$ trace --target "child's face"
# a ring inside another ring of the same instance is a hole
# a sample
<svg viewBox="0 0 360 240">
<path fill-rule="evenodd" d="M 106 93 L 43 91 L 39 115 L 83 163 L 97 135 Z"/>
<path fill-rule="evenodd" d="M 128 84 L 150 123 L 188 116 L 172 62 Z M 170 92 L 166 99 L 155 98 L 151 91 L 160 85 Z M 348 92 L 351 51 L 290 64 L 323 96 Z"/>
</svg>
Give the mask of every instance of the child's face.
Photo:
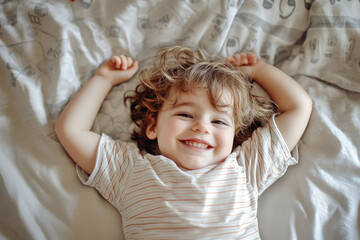
<svg viewBox="0 0 360 240">
<path fill-rule="evenodd" d="M 190 93 L 180 93 L 174 105 L 175 95 L 170 93 L 170 99 L 167 100 L 159 113 L 156 126 L 152 129 L 148 127 L 147 136 L 151 139 L 157 139 L 159 149 L 161 154 L 171 159 L 181 166 L 187 169 L 198 169 L 216 163 L 223 161 L 231 153 L 233 143 L 235 130 L 233 114 L 233 104 L 230 95 L 225 93 L 219 103 L 224 106 L 218 110 L 213 107 L 209 99 L 207 91 L 199 88 Z"/>
</svg>

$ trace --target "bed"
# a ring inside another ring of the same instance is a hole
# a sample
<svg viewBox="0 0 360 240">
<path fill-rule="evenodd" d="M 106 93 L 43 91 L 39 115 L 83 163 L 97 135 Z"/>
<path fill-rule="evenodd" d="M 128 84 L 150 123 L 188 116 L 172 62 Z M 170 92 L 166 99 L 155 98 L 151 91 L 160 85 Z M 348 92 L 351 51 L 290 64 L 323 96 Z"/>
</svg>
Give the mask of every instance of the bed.
<svg viewBox="0 0 360 240">
<path fill-rule="evenodd" d="M 356 0 L 270 0 L 244 1 L 230 0 L 224 1 L 186 0 L 182 1 L 162 0 L 108 0 L 104 1 L 88 0 L 28 0 L 1 0 L 0 8 L 0 239 L 123 239 L 121 215 L 95 191 L 81 184 L 77 177 L 74 164 L 59 143 L 54 132 L 54 125 L 63 107 L 92 75 L 99 65 L 111 55 L 123 53 L 139 60 L 141 67 L 145 67 L 149 59 L 158 49 L 170 45 L 183 45 L 204 48 L 209 55 L 230 55 L 240 51 L 253 51 L 263 60 L 279 67 L 297 80 L 313 98 L 313 112 L 307 129 L 298 145 L 299 163 L 289 168 L 285 175 L 260 196 L 258 213 L 260 233 L 263 239 L 334 239 L 354 240 L 360 237 L 360 2 Z M 97 116 L 93 129 L 125 141 L 130 141 L 131 123 L 128 109 L 121 104 L 123 92 L 135 88 L 137 81 L 136 76 L 132 80 L 112 89 Z"/>
</svg>

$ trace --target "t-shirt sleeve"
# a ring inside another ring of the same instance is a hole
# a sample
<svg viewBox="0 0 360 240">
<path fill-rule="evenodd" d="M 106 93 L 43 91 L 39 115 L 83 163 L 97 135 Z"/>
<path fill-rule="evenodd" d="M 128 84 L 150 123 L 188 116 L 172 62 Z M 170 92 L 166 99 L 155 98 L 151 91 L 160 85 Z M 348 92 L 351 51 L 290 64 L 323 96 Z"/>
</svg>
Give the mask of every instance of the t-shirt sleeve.
<svg viewBox="0 0 360 240">
<path fill-rule="evenodd" d="M 77 173 L 79 178 L 83 184 L 93 187 L 109 202 L 119 210 L 122 197 L 126 188 L 129 183 L 130 177 L 135 161 L 139 157 L 140 153 L 136 145 L 132 143 L 126 143 L 118 140 L 114 140 L 110 137 L 104 134 L 101 137 L 98 147 L 97 153 L 97 157 L 94 169 L 90 176 L 84 172 L 81 168 L 77 166 Z"/>
<path fill-rule="evenodd" d="M 251 137 L 235 150 L 238 154 L 238 162 L 240 166 L 244 167 L 249 181 L 253 188 L 259 195 L 267 188 L 279 178 L 285 174 L 288 166 L 298 163 L 297 149 L 296 147 L 294 152 L 295 158 L 292 155 L 275 122 L 275 116 L 273 116 L 268 123 L 254 131 Z"/>
</svg>

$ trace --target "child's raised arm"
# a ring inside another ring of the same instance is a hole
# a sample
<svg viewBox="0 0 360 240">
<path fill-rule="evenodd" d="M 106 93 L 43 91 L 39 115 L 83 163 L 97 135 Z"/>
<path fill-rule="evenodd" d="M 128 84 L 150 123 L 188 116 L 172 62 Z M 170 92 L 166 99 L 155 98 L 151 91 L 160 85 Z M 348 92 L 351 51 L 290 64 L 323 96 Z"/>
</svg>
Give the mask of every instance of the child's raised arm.
<svg viewBox="0 0 360 240">
<path fill-rule="evenodd" d="M 138 62 L 133 60 L 129 57 L 121 55 L 113 57 L 99 67 L 95 75 L 89 80 L 64 109 L 57 122 L 55 128 L 56 133 L 61 144 L 73 160 L 90 175 L 93 170 L 96 159 L 97 147 L 100 139 L 100 135 L 90 131 L 96 116 L 106 96 L 114 85 L 127 81 L 135 74 L 138 69 Z"/>
<path fill-rule="evenodd" d="M 279 69 L 262 61 L 259 61 L 254 53 L 238 53 L 231 57 L 227 57 L 226 60 L 233 65 L 240 67 L 245 71 L 258 83 L 266 90 L 278 107 L 280 111 L 280 115 L 276 117 L 276 123 L 282 135 L 290 150 L 292 150 L 300 139 L 307 126 L 312 110 L 312 100 L 303 88 L 293 79 Z"/>
</svg>

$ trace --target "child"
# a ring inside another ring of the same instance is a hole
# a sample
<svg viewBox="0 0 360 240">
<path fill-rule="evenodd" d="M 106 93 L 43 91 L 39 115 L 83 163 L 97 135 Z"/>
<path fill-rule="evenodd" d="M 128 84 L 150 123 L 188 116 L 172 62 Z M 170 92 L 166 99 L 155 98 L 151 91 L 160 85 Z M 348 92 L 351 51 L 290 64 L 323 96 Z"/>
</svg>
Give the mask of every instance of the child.
<svg viewBox="0 0 360 240">
<path fill-rule="evenodd" d="M 56 125 L 56 132 L 61 143 L 70 156 L 86 173 L 78 171 L 79 176 L 84 184 L 94 187 L 121 213 L 125 238 L 133 239 L 258 239 L 257 200 L 260 194 L 278 178 L 284 174 L 288 166 L 298 162 L 290 154 L 304 132 L 311 114 L 312 104 L 310 97 L 294 80 L 278 69 L 261 61 L 252 53 L 242 53 L 219 60 L 208 60 L 201 51 L 183 47 L 170 47 L 159 52 L 155 59 L 155 64 L 139 73 L 141 82 L 132 95 L 127 95 L 125 100 L 130 102 L 131 116 L 138 128 L 133 135 L 138 145 L 123 142 L 89 131 L 104 99 L 113 86 L 128 80 L 138 71 L 138 62 L 122 55 L 113 57 L 104 63 L 62 112 Z M 277 106 L 280 114 L 276 114 L 270 102 L 250 94 L 251 85 L 247 76 L 259 83 L 268 93 Z M 253 129 L 263 120 L 266 125 Z M 148 153 L 142 153 L 144 148 Z"/>
</svg>

